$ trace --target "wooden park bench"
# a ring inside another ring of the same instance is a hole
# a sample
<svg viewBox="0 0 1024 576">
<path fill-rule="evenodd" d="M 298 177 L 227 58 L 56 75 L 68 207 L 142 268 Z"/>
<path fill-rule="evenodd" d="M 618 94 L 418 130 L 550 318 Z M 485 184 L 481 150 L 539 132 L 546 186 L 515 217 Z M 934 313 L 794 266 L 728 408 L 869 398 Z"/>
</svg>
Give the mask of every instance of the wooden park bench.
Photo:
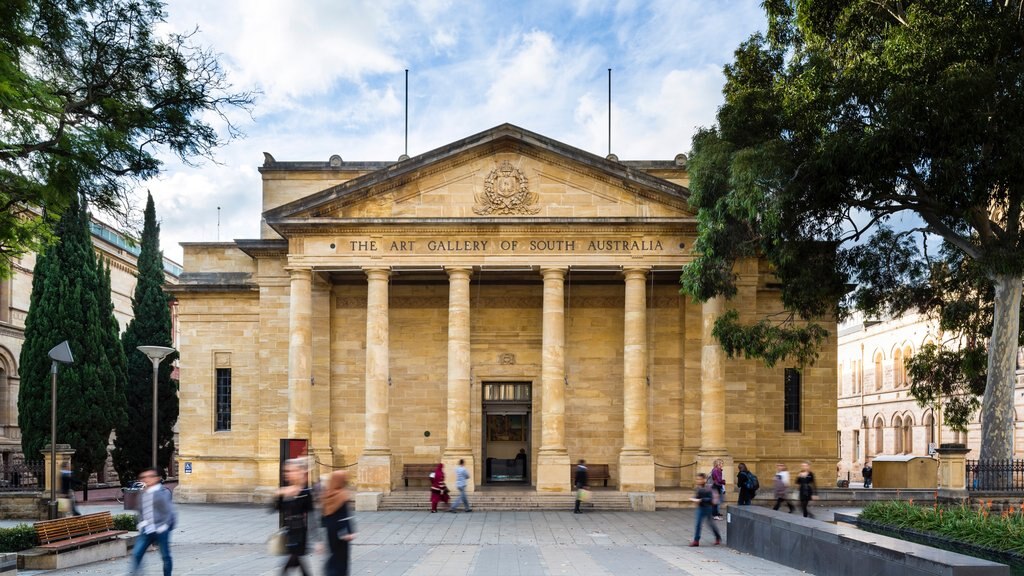
<svg viewBox="0 0 1024 576">
<path fill-rule="evenodd" d="M 588 481 L 592 487 L 597 481 L 603 481 L 603 485 L 607 487 L 610 478 L 609 465 L 605 464 L 595 464 L 587 463 L 586 465 L 588 473 Z M 571 481 L 575 482 L 575 475 L 577 464 L 572 464 L 570 477 Z"/>
<path fill-rule="evenodd" d="M 435 471 L 436 463 L 410 463 L 408 464 L 403 464 L 403 471 L 402 476 L 406 487 L 408 487 L 410 479 L 416 480 L 417 479 L 423 480 L 429 483 L 430 481 L 429 474 Z"/>
<path fill-rule="evenodd" d="M 39 544 L 37 548 L 52 552 L 56 552 L 83 547 L 94 543 L 103 542 L 114 539 L 126 532 L 114 529 L 113 520 L 109 511 L 36 522 L 34 526 Z"/>
</svg>

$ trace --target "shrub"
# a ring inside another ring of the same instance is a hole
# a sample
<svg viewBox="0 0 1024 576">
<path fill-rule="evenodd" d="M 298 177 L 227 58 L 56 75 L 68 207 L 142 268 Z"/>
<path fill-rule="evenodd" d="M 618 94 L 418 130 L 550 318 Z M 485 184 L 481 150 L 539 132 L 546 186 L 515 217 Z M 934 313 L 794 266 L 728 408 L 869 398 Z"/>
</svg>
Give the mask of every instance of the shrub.
<svg viewBox="0 0 1024 576">
<path fill-rule="evenodd" d="M 0 528 L 0 553 L 9 553 L 22 551 L 36 546 L 36 533 L 33 526 L 25 524 L 20 524 L 10 528 Z"/>
<path fill-rule="evenodd" d="M 930 507 L 916 506 L 911 502 L 901 501 L 873 502 L 865 507 L 861 514 L 861 519 L 893 527 L 933 533 L 952 539 L 999 551 L 1024 554 L 1024 508 L 1010 508 L 998 514 L 991 513 L 989 505 L 975 510 L 964 505 L 949 507 L 935 505 Z"/>
<path fill-rule="evenodd" d="M 125 513 L 117 514 L 113 516 L 114 530 L 133 531 L 137 531 L 137 517 L 135 514 Z"/>
</svg>

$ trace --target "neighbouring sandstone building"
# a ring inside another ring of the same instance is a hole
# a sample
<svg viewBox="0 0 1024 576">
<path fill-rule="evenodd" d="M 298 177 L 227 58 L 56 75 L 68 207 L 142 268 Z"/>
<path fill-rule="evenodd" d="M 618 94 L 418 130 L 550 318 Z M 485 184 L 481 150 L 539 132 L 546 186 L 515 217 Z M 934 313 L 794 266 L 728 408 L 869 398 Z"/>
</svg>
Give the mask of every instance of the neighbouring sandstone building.
<svg viewBox="0 0 1024 576">
<path fill-rule="evenodd" d="M 412 158 L 391 162 L 281 162 L 267 154 L 262 168 L 262 238 L 224 243 L 186 243 L 182 282 L 171 289 L 179 300 L 181 368 L 180 461 L 185 467 L 175 496 L 182 501 L 262 500 L 278 485 L 281 453 L 307 450 L 322 468 L 350 466 L 362 507 L 402 485 L 406 465 L 466 460 L 475 485 L 513 481 L 540 492 L 569 492 L 571 465 L 578 459 L 608 465 L 612 484 L 624 492 L 650 494 L 658 487 L 691 486 L 695 470 L 709 471 L 714 458 L 725 459 L 729 479 L 740 460 L 769 478 L 777 461 L 811 460 L 821 471 L 835 469 L 836 339 L 830 338 L 816 366 L 767 368 L 757 361 L 727 358 L 709 333 L 715 318 L 731 307 L 749 321 L 780 311 L 778 288 L 765 263 L 751 260 L 738 264 L 739 296 L 700 304 L 679 293 L 679 269 L 692 259 L 697 220 L 689 204 L 685 160 L 624 162 L 602 158 L 507 124 Z"/>
<path fill-rule="evenodd" d="M 938 330 L 936 323 L 916 314 L 909 314 L 903 317 L 881 320 L 865 320 L 859 317 L 840 328 L 838 350 L 838 428 L 841 478 L 849 477 L 852 481 L 861 482 L 864 462 L 880 455 L 929 455 L 941 443 L 963 443 L 970 449 L 967 459 L 978 458 L 981 438 L 980 415 L 976 413 L 966 431 L 958 432 L 943 424 L 941 409 L 919 405 L 910 392 L 911 383 L 904 363 L 926 344 L 956 345 Z M 1024 347 L 1018 350 L 1016 371 L 1014 451 L 1017 458 L 1024 453 Z"/>
<path fill-rule="evenodd" d="M 18 425 L 18 399 L 20 384 L 18 365 L 24 338 L 25 320 L 29 310 L 36 253 L 28 253 L 14 263 L 11 277 L 0 280 L 0 456 L 4 465 L 9 464 L 13 456 L 21 456 L 21 434 Z M 111 267 L 111 299 L 119 328 L 123 331 L 133 317 L 132 300 L 137 280 L 137 260 L 140 250 L 140 244 L 98 220 L 91 220 L 90 225 L 94 250 Z M 175 284 L 181 271 L 180 265 L 165 257 L 164 262 L 165 281 L 171 285 Z M 40 454 L 24 455 L 26 460 L 41 460 Z M 172 303 L 172 323 L 176 323 L 176 316 Z M 113 472 L 108 462 L 107 472 Z"/>
</svg>

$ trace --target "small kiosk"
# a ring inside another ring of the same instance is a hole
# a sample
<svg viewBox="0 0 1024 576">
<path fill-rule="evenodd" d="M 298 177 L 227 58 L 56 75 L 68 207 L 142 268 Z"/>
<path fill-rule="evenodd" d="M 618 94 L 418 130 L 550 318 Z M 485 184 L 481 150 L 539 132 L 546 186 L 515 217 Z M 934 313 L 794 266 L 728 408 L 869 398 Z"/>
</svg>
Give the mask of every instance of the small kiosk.
<svg viewBox="0 0 1024 576">
<path fill-rule="evenodd" d="M 873 488 L 937 488 L 938 468 L 938 460 L 928 456 L 910 455 L 878 455 L 872 459 L 873 476 Z"/>
</svg>

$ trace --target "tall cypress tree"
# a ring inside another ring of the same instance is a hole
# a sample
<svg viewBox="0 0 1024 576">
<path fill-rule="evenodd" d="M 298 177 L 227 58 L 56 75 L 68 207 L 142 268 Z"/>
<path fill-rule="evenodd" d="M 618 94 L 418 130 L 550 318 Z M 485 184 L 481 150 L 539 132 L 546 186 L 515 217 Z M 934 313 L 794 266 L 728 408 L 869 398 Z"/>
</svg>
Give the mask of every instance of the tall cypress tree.
<svg viewBox="0 0 1024 576">
<path fill-rule="evenodd" d="M 150 466 L 152 455 L 152 361 L 135 347 L 141 345 L 172 346 L 169 298 L 163 289 L 165 279 L 162 252 L 159 247 L 159 232 L 153 200 L 150 194 L 147 201 L 140 253 L 137 263 L 138 277 L 133 298 L 133 317 L 122 337 L 121 343 L 127 357 L 128 373 L 126 392 L 128 418 L 124 425 L 118 429 L 113 456 L 114 463 L 123 484 L 136 477 L 139 471 Z M 160 362 L 158 373 L 158 466 L 166 468 L 174 450 L 173 427 L 177 420 L 179 409 L 176 381 L 171 378 L 173 360 L 178 357 L 176 352 Z"/>
<path fill-rule="evenodd" d="M 93 249 L 87 207 L 76 198 L 62 216 L 58 228 L 58 241 L 39 256 L 35 269 L 30 307 L 26 320 L 25 341 L 20 357 L 19 424 L 22 434 L 22 448 L 27 458 L 37 458 L 51 436 L 50 424 L 51 388 L 49 349 L 64 340 L 68 341 L 74 357 L 74 364 L 61 366 L 57 379 L 57 442 L 69 444 L 76 452 L 73 458 L 75 476 L 81 479 L 101 469 L 106 459 L 110 433 L 124 418 L 123 381 L 114 367 L 121 345 L 110 333 L 112 312 L 108 279 L 104 280 L 100 262 Z"/>
</svg>

